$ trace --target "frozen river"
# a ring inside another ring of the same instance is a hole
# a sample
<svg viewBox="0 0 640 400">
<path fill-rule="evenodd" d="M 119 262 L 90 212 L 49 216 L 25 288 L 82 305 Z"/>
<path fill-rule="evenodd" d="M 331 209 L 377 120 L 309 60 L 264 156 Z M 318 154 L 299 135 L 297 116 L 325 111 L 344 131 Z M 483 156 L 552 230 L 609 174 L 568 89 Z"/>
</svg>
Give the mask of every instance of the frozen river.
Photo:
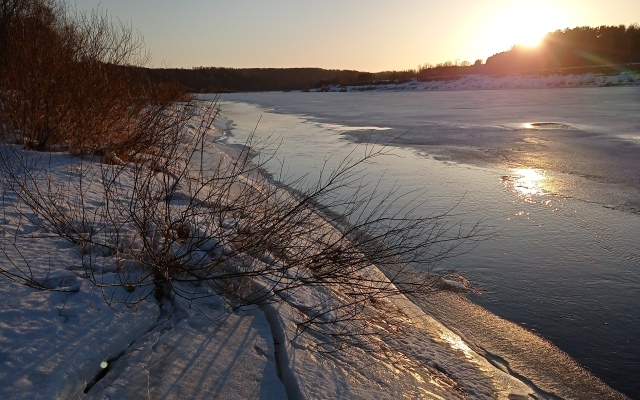
<svg viewBox="0 0 640 400">
<path fill-rule="evenodd" d="M 452 223 L 472 224 L 479 221 L 492 235 L 468 253 L 443 261 L 437 268 L 453 268 L 476 283 L 484 292 L 471 300 L 495 314 L 535 332 L 561 348 L 609 385 L 635 398 L 640 398 L 636 377 L 640 376 L 640 117 L 640 91 L 636 88 L 584 88 L 568 89 L 371 93 L 268 93 L 223 95 L 221 104 L 222 114 L 235 122 L 226 140 L 241 144 L 257 125 L 257 138 L 275 137 L 280 148 L 268 168 L 275 172 L 282 164 L 290 179 L 307 173 L 312 181 L 325 162 L 331 167 L 352 151 L 358 142 L 386 143 L 393 140 L 393 156 L 379 158 L 366 169 L 372 180 L 384 174 L 382 190 L 398 181 L 404 190 L 424 190 L 425 205 L 418 211 L 426 215 L 456 207 Z"/>
</svg>

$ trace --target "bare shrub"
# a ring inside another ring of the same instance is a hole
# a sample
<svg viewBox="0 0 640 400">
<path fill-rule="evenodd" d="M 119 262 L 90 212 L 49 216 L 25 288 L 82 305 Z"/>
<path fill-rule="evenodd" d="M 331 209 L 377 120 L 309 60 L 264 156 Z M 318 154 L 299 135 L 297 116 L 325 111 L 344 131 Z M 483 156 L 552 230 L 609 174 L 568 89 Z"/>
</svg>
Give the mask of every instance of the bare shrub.
<svg viewBox="0 0 640 400">
<path fill-rule="evenodd" d="M 362 182 L 363 166 L 388 152 L 388 148 L 360 147 L 363 154 L 345 159 L 335 171 L 324 171 L 319 181 L 309 186 L 302 181 L 291 182 L 285 187 L 274 183 L 262 174 L 259 147 L 267 145 L 251 141 L 231 155 L 210 151 L 209 131 L 216 114 L 214 104 L 206 105 L 205 116 L 197 115 L 203 104 L 194 102 L 181 108 L 174 130 L 159 142 L 157 153 L 119 164 L 80 163 L 76 180 L 59 181 L 49 172 L 47 159 L 5 144 L 0 159 L 4 187 L 18 198 L 15 203 L 26 205 L 33 215 L 30 221 L 44 231 L 76 244 L 82 263 L 76 273 L 102 292 L 106 302 L 121 302 L 133 306 L 152 295 L 163 301 L 179 297 L 190 300 L 207 296 L 222 296 L 236 307 L 280 303 L 289 305 L 298 316 L 299 332 L 320 332 L 329 351 L 390 329 L 373 323 L 381 312 L 390 324 L 395 316 L 400 317 L 403 312 L 386 299 L 403 293 L 419 297 L 450 288 L 429 268 L 464 248 L 460 247 L 483 237 L 476 225 L 465 229 L 448 222 L 449 214 L 422 216 L 414 214 L 420 196 L 402 200 L 408 205 L 392 213 L 390 206 L 402 196 L 396 189 L 380 194 Z M 14 269 L 0 273 L 24 284 L 42 288 L 30 268 Z M 312 289 L 324 293 L 319 299 L 300 301 L 295 294 Z M 188 109 L 192 119 L 183 118 Z M 96 203 L 95 196 L 104 200 Z"/>
<path fill-rule="evenodd" d="M 155 147 L 158 136 L 170 128 L 165 111 L 180 94 L 176 86 L 154 83 L 142 68 L 149 61 L 142 38 L 134 33 L 131 27 L 119 21 L 114 21 L 104 12 L 72 13 L 65 3 L 51 0 L 13 0 L 0 9 L 3 35 L 0 68 L 0 118 L 4 123 L 4 134 L 14 134 L 26 147 L 38 150 L 69 150 L 78 154 L 116 155 L 121 159 L 126 159 L 136 152 Z"/>
<path fill-rule="evenodd" d="M 179 90 L 149 81 L 138 67 L 146 61 L 141 42 L 127 27 L 99 13 L 69 16 L 68 9 L 53 0 L 6 0 L 14 8 L 1 8 L 2 40 L 0 90 L 0 120 L 6 142 L 0 145 L 0 166 L 3 207 L 18 217 L 18 227 L 2 228 L 0 249 L 10 261 L 0 274 L 5 280 L 43 290 L 77 290 L 77 286 L 61 285 L 68 269 L 101 293 L 106 303 L 123 303 L 132 307 L 152 296 L 163 305 L 178 297 L 189 300 L 220 295 L 236 307 L 286 304 L 295 315 L 300 332 L 313 332 L 328 351 L 360 339 L 392 332 L 403 313 L 390 299 L 403 293 L 421 297 L 448 288 L 430 268 L 483 236 L 476 225 L 465 229 L 449 222 L 450 214 L 422 216 L 415 213 L 421 194 L 402 194 L 396 189 L 381 193 L 364 183 L 364 166 L 389 151 L 386 147 L 360 147 L 334 170 L 323 171 L 318 181 L 310 185 L 299 179 L 284 185 L 274 183 L 261 172 L 260 149 L 274 144 L 250 139 L 244 146 L 221 153 L 211 146 L 211 128 L 217 114 L 216 103 L 174 102 Z M 62 269 L 31 264 L 20 248 L 25 238 L 36 240 L 50 235 L 72 244 L 82 262 Z M 100 156 L 67 158 L 57 153 L 39 153 L 27 150 L 67 150 L 70 154 Z M 407 205 L 394 212 L 391 206 L 400 199 Z M 25 233 L 31 225 L 39 231 Z"/>
</svg>

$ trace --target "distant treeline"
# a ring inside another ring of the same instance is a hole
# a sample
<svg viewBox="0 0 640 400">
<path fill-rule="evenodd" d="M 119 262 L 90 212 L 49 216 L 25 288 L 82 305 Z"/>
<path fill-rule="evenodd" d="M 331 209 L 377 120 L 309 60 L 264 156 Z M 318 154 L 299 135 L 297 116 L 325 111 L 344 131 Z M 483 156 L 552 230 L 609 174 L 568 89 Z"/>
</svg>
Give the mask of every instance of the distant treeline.
<svg viewBox="0 0 640 400">
<path fill-rule="evenodd" d="M 318 68 L 242 68 L 199 67 L 190 69 L 154 69 L 149 71 L 153 76 L 162 80 L 168 80 L 180 83 L 192 92 L 211 93 L 258 91 L 273 91 L 308 90 L 334 84 L 364 85 L 382 81 L 405 81 L 416 77 L 416 71 L 394 71 L 373 73 L 350 70 L 330 70 Z"/>
<path fill-rule="evenodd" d="M 640 26 L 636 24 L 627 27 L 623 25 L 618 26 L 582 27 L 555 31 L 546 35 L 540 46 L 533 48 L 515 47 L 509 51 L 497 54 L 487 59 L 486 65 L 494 70 L 523 71 L 558 68 L 579 67 L 618 64 L 640 63 Z"/>
<path fill-rule="evenodd" d="M 424 65 L 412 70 L 371 73 L 352 70 L 330 70 L 318 68 L 242 68 L 198 67 L 190 69 L 153 69 L 148 71 L 154 77 L 179 83 L 191 92 L 215 92 L 278 91 L 321 89 L 330 85 L 368 85 L 386 82 L 402 82 L 412 79 L 424 81 L 455 78 L 472 74 L 497 75 L 525 72 L 544 74 L 559 73 L 582 73 L 589 72 L 606 73 L 618 71 L 622 65 L 625 69 L 640 70 L 640 25 L 634 24 L 628 27 L 623 26 L 580 27 L 555 31 L 546 35 L 542 43 L 534 48 L 515 46 L 510 50 L 493 55 L 485 61 L 477 60 L 473 63 L 466 61 L 447 62 L 435 65 Z"/>
<path fill-rule="evenodd" d="M 629 65 L 640 63 L 640 25 L 633 24 L 628 27 L 622 25 L 616 26 L 582 27 L 560 30 L 547 34 L 539 46 L 531 48 L 520 46 L 514 46 L 510 50 L 496 54 L 488 58 L 484 64 L 481 59 L 472 64 L 468 62 L 445 63 L 434 66 L 428 65 L 418 68 L 417 79 L 428 80 L 445 77 L 454 77 L 472 74 L 498 75 L 523 72 L 552 73 L 578 73 L 590 71 L 606 73 L 619 70 L 616 66 L 626 65 L 628 69 L 639 70 L 639 65 Z"/>
</svg>

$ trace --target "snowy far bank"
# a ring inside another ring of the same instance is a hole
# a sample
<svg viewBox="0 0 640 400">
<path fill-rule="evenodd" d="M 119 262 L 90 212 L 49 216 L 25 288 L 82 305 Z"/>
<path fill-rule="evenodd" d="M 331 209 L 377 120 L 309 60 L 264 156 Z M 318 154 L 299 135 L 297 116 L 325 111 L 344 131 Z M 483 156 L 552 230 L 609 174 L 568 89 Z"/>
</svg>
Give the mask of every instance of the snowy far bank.
<svg viewBox="0 0 640 400">
<path fill-rule="evenodd" d="M 506 366 L 478 354 L 458 335 L 399 294 L 362 305 L 361 314 L 375 317 L 369 321 L 382 336 L 349 342 L 346 348 L 321 351 L 325 336 L 349 329 L 353 321 L 334 321 L 328 329 L 299 331 L 300 322 L 317 303 L 327 305 L 329 311 L 340 309 L 352 294 L 335 288 L 318 286 L 278 287 L 277 301 L 246 307 L 224 298 L 216 286 L 195 287 L 190 283 L 177 283 L 172 290 L 199 294 L 193 298 L 146 296 L 145 300 L 127 308 L 126 298 L 148 289 L 118 286 L 121 269 L 131 267 L 123 255 L 64 240 L 39 226 L 38 218 L 19 198 L 5 176 L 2 182 L 2 211 L 0 222 L 4 255 L 0 260 L 0 269 L 6 273 L 27 274 L 41 289 L 0 281 L 0 334 L 0 398 L 37 399 L 95 398 L 99 399 L 140 398 L 308 399 L 433 398 L 525 399 L 530 398 L 580 397 L 573 387 L 553 394 L 526 377 L 515 376 Z M 34 153 L 3 144 L 3 152 L 33 168 L 34 187 L 68 189 L 57 194 L 79 199 L 86 207 L 79 211 L 99 226 L 101 214 L 93 212 L 109 201 L 129 201 L 138 183 L 133 166 L 110 166 L 60 153 Z M 231 166 L 239 150 L 215 142 L 229 122 L 221 119 L 206 134 L 207 140 L 196 159 L 184 159 L 192 165 Z M 198 262 L 214 259 L 229 250 L 224 239 L 244 234 L 242 215 L 229 215 L 218 221 L 219 242 L 201 242 Z M 242 173 L 229 192 L 235 202 L 252 192 L 278 193 L 277 201 L 287 201 L 289 193 L 265 186 L 269 184 L 253 173 Z M 160 205 L 181 211 L 192 192 L 182 186 L 169 198 L 157 198 Z M 268 263 L 278 249 L 266 249 L 259 254 L 243 254 L 243 262 Z M 622 397 L 594 379 L 588 389 L 600 398 Z M 333 235 L 334 230 L 314 214 L 309 219 L 318 235 Z M 379 283 L 387 279 L 372 265 L 357 272 Z M 253 282 L 228 281 L 234 291 L 266 284 L 257 278 Z M 121 238 L 129 249 L 137 249 L 143 240 L 132 232 L 130 236 Z M 195 136 L 201 115 L 196 113 L 185 134 Z M 171 174 L 161 170 L 153 177 L 160 182 L 171 180 Z M 111 168 L 121 168 L 118 181 L 109 180 Z M 587 374 L 577 366 L 566 374 Z M 202 213 L 211 212 L 212 204 L 202 204 Z M 106 286 L 98 289 L 87 276 Z M 391 319 L 386 315 L 389 310 L 400 311 Z M 88 253 L 92 264 L 86 267 Z M 120 197 L 111 197 L 115 189 Z"/>
<path fill-rule="evenodd" d="M 606 75 L 590 73 L 574 75 L 575 74 L 563 75 L 555 74 L 546 76 L 534 75 L 521 75 L 517 74 L 506 76 L 469 75 L 457 79 L 443 80 L 434 80 L 426 82 L 422 82 L 415 79 L 404 83 L 394 83 L 374 85 L 349 86 L 334 85 L 312 90 L 316 91 L 343 92 L 372 91 L 411 91 L 482 90 L 511 89 L 537 89 L 571 87 L 597 87 L 620 86 L 640 86 L 640 74 L 632 71 L 625 71 L 614 75 Z"/>
</svg>

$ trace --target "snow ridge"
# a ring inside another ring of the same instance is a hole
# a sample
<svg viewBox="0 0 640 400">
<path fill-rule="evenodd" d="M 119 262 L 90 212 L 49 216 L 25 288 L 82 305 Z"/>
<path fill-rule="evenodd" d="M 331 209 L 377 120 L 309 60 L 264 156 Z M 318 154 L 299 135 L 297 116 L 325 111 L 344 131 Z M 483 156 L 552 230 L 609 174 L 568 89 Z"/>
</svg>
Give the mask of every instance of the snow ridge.
<svg viewBox="0 0 640 400">
<path fill-rule="evenodd" d="M 273 304 L 263 304 L 259 306 L 263 312 L 270 327 L 274 342 L 275 350 L 275 359 L 279 377 L 283 383 L 289 400 L 304 400 L 305 398 L 300 388 L 300 384 L 297 378 L 292 366 L 289 361 L 290 356 L 286 346 L 288 342 L 285 331 L 283 322 L 276 308 Z"/>
</svg>

